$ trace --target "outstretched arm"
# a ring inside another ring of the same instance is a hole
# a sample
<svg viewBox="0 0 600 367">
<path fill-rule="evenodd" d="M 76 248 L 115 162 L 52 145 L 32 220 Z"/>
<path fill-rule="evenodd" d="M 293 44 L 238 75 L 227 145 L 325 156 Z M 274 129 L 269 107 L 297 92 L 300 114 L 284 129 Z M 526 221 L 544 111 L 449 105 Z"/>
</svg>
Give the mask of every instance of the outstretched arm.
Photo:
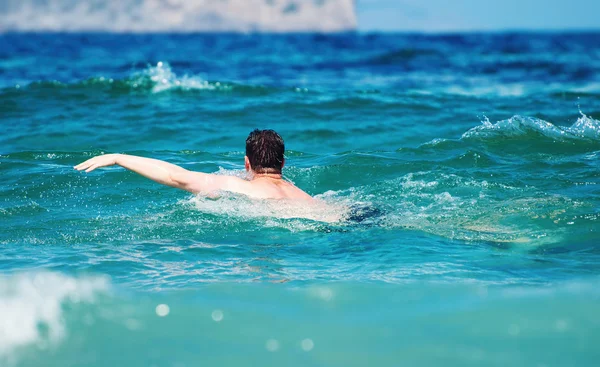
<svg viewBox="0 0 600 367">
<path fill-rule="evenodd" d="M 90 172 L 97 168 L 114 165 L 118 165 L 132 171 L 161 184 L 181 189 L 195 193 L 217 191 L 215 190 L 226 189 L 230 186 L 229 177 L 189 171 L 179 166 L 166 162 L 155 159 L 121 154 L 107 154 L 94 157 L 74 167 L 76 170 Z"/>
</svg>

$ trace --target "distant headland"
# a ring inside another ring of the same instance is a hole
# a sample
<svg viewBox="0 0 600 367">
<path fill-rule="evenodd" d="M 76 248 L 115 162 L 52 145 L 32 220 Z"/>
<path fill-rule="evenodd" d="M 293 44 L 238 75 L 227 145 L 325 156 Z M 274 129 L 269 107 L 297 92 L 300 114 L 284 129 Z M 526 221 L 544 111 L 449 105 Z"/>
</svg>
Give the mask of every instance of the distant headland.
<svg viewBox="0 0 600 367">
<path fill-rule="evenodd" d="M 96 31 L 105 32 L 341 32 L 355 30 L 357 25 L 354 0 L 49 0 L 45 1 L 31 0 L 5 0 L 0 3 L 0 32 L 43 31 L 68 32 Z"/>
</svg>

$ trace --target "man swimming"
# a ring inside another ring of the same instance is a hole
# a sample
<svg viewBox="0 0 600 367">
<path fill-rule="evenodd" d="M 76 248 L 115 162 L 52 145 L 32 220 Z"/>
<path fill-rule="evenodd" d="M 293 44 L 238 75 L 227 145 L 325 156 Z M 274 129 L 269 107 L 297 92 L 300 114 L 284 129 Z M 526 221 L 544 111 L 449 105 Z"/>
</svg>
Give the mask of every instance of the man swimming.
<svg viewBox="0 0 600 367">
<path fill-rule="evenodd" d="M 217 175 L 190 171 L 176 165 L 155 159 L 121 154 L 107 154 L 94 157 L 74 167 L 76 170 L 90 172 L 98 168 L 114 165 L 118 165 L 137 173 L 158 183 L 188 191 L 197 194 L 203 194 L 207 195 L 219 191 L 225 191 L 243 194 L 252 198 L 269 199 L 289 199 L 312 200 L 312 197 L 291 183 L 283 179 L 282 170 L 285 163 L 284 154 L 284 142 L 280 135 L 272 130 L 260 130 L 256 129 L 250 133 L 246 141 L 245 169 L 249 174 L 248 180 L 232 176 Z"/>
</svg>

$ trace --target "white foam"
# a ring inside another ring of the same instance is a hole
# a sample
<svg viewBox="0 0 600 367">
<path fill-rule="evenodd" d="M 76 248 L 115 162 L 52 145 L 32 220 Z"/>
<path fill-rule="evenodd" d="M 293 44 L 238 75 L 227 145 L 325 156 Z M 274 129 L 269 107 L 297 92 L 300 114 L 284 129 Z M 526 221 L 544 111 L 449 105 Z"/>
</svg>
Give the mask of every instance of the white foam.
<svg viewBox="0 0 600 367">
<path fill-rule="evenodd" d="M 353 0 L 47 0 L 43 1 L 31 0 L 3 0 L 0 9 L 0 31 L 112 31 L 116 32 L 205 31 L 272 31 L 276 32 L 299 31 L 317 31 L 326 32 L 354 30 L 357 23 Z"/>
<path fill-rule="evenodd" d="M 581 113 L 581 115 L 575 123 L 569 127 L 563 127 L 557 126 L 549 122 L 533 117 L 522 116 L 516 115 L 506 120 L 502 120 L 492 124 L 488 121 L 483 121 L 481 125 L 469 130 L 462 135 L 462 139 L 479 138 L 485 138 L 497 136 L 519 136 L 527 134 L 529 132 L 535 132 L 550 138 L 562 141 L 568 139 L 583 139 L 600 140 L 600 121 L 596 120 Z"/>
<path fill-rule="evenodd" d="M 250 199 L 244 196 L 223 192 L 216 198 L 209 198 L 199 195 L 190 199 L 186 202 L 192 205 L 194 209 L 206 213 L 231 218 L 236 218 L 244 220 L 253 220 L 260 219 L 265 221 L 264 226 L 283 226 L 288 227 L 289 223 L 284 220 L 298 219 L 326 223 L 334 223 L 342 221 L 347 216 L 348 210 L 347 206 L 318 198 L 313 202 L 294 200 L 264 200 Z M 310 223 L 295 223 L 293 229 L 306 230 Z"/>
<path fill-rule="evenodd" d="M 570 127 L 563 129 L 569 133 L 579 137 L 584 138 L 595 140 L 600 140 L 600 121 L 589 117 L 580 111 L 580 116 L 576 122 Z"/>
<path fill-rule="evenodd" d="M 102 277 L 92 277 L 76 278 L 54 273 L 27 273 L 18 275 L 0 277 L 0 364 L 11 357 L 11 355 L 17 348 L 29 345 L 35 345 L 42 347 L 54 345 L 60 341 L 66 334 L 62 307 L 65 302 L 77 303 L 82 302 L 92 302 L 96 293 L 108 291 L 109 285 L 107 279 Z M 42 324 L 44 331 L 40 330 Z"/>
<path fill-rule="evenodd" d="M 521 83 L 505 83 L 485 84 L 484 81 L 470 86 L 453 85 L 442 89 L 442 91 L 449 94 L 465 96 L 488 96 L 511 97 L 520 97 L 532 92 L 527 89 L 525 85 Z"/>
<path fill-rule="evenodd" d="M 347 202 L 337 198 L 334 192 L 315 196 L 315 200 L 310 202 L 299 200 L 269 200 L 251 199 L 245 196 L 227 192 L 220 192 L 207 197 L 201 195 L 195 196 L 183 202 L 186 205 L 191 205 L 194 209 L 204 213 L 215 215 L 227 218 L 235 218 L 243 220 L 261 220 L 265 226 L 280 227 L 282 226 L 291 230 L 313 230 L 315 223 L 307 223 L 301 220 L 306 220 L 323 223 L 337 223 L 346 219 L 349 213 L 349 207 Z M 220 168 L 217 174 L 224 175 L 231 175 L 245 179 L 247 175 L 244 170 L 228 170 Z M 288 221 L 298 219 L 302 221 L 289 222 Z"/>
<path fill-rule="evenodd" d="M 130 83 L 134 88 L 144 83 L 148 77 L 153 83 L 152 91 L 156 93 L 172 89 L 193 90 L 204 90 L 227 89 L 227 86 L 223 86 L 218 83 L 212 84 L 205 80 L 197 76 L 191 76 L 185 75 L 182 77 L 178 77 L 172 70 L 169 64 L 165 62 L 158 62 L 156 66 L 152 66 L 141 72 L 136 74 Z"/>
<path fill-rule="evenodd" d="M 492 242 L 525 243 L 536 246 L 561 241 L 564 237 L 564 228 L 547 229 L 536 223 L 559 220 L 564 217 L 564 212 L 578 204 L 568 198 L 556 195 L 544 195 L 532 188 L 517 188 L 496 183 L 492 184 L 487 181 L 465 178 L 455 175 L 436 172 L 415 172 L 387 182 L 384 187 L 394 188 L 401 187 L 400 194 L 393 192 L 380 194 L 389 196 L 400 195 L 402 199 L 395 204 L 381 222 L 382 226 L 388 228 L 400 228 L 414 229 L 449 238 L 470 241 L 488 241 Z"/>
</svg>

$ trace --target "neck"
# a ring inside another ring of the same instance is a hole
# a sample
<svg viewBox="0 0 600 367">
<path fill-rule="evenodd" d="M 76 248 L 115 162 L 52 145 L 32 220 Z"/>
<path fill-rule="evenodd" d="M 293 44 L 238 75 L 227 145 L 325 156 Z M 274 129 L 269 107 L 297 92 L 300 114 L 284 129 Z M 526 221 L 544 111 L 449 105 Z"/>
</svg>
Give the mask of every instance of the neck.
<svg viewBox="0 0 600 367">
<path fill-rule="evenodd" d="M 252 179 L 264 178 L 277 179 L 282 179 L 282 174 L 268 173 L 252 173 Z"/>
</svg>

